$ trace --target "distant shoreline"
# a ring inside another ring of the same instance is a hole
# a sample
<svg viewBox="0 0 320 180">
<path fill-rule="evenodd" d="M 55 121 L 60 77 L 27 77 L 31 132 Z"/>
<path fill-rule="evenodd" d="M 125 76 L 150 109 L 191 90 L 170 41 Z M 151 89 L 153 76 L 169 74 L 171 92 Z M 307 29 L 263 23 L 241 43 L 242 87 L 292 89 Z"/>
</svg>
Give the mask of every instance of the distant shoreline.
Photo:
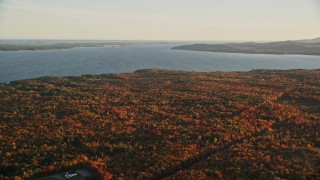
<svg viewBox="0 0 320 180">
<path fill-rule="evenodd" d="M 0 42 L 0 51 L 25 51 L 46 50 L 56 50 L 69 49 L 82 47 L 87 48 L 102 47 L 109 46 L 116 47 L 120 46 L 121 47 L 129 45 L 144 44 L 169 44 L 174 42 L 170 42 L 150 41 L 111 41 L 109 42 L 71 42 L 62 42 L 51 44 L 12 44 L 8 43 L 2 44 Z M 183 43 L 178 43 L 181 44 Z"/>
<path fill-rule="evenodd" d="M 314 43 L 303 43 L 295 41 L 281 41 L 283 42 L 260 43 L 239 43 L 217 44 L 197 44 L 177 46 L 171 49 L 178 50 L 198 51 L 215 52 L 233 53 L 256 54 L 263 54 L 286 55 L 288 54 L 293 55 L 320 55 L 320 42 Z"/>
<path fill-rule="evenodd" d="M 80 47 L 102 47 L 109 44 L 91 43 L 77 43 L 73 44 L 62 44 L 44 45 L 14 45 L 0 44 L 0 51 L 16 51 L 31 50 L 29 51 L 38 50 L 55 50 L 70 49 Z M 121 44 L 116 44 L 119 45 Z M 113 43 L 112 45 L 114 45 Z"/>
</svg>

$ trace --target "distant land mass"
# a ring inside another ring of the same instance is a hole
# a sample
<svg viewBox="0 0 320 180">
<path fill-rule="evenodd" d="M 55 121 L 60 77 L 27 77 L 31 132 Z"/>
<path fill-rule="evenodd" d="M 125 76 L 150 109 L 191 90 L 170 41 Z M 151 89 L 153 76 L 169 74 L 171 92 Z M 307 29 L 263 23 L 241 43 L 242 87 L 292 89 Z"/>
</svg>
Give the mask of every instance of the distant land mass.
<svg viewBox="0 0 320 180">
<path fill-rule="evenodd" d="M 315 38 L 317 39 L 305 40 L 287 41 L 283 41 L 264 43 L 247 42 L 243 43 L 238 43 L 216 44 L 201 44 L 185 45 L 174 47 L 171 49 L 180 50 L 200 51 L 217 52 L 235 53 L 258 54 L 290 54 L 313 55 L 320 55 L 320 38 Z"/>
<path fill-rule="evenodd" d="M 112 44 L 104 43 L 58 43 L 58 44 L 40 45 L 20 45 L 4 44 L 0 44 L 0 51 L 11 51 L 30 50 L 54 50 L 65 49 L 69 49 L 77 47 L 102 47 L 106 45 L 123 45 L 123 43 Z"/>
<path fill-rule="evenodd" d="M 20 44 L 20 40 L 10 41 L 12 42 L 2 43 L 0 39 L 0 51 L 11 51 L 32 50 L 53 50 L 68 49 L 80 47 L 94 47 L 115 46 L 121 46 L 137 44 L 162 44 L 173 43 L 173 42 L 151 41 L 108 41 L 98 40 L 93 42 L 82 40 L 77 41 L 75 42 L 71 42 L 67 40 L 56 40 L 59 43 L 45 44 L 33 44 L 34 42 L 39 43 L 49 43 L 51 42 L 47 40 L 31 40 L 28 42 L 32 44 Z M 21 41 L 25 43 L 26 41 L 22 40 Z M 54 40 L 50 41 L 54 41 L 56 41 Z"/>
<path fill-rule="evenodd" d="M 296 42 L 305 43 L 320 43 L 320 37 L 313 39 L 296 40 Z"/>
</svg>

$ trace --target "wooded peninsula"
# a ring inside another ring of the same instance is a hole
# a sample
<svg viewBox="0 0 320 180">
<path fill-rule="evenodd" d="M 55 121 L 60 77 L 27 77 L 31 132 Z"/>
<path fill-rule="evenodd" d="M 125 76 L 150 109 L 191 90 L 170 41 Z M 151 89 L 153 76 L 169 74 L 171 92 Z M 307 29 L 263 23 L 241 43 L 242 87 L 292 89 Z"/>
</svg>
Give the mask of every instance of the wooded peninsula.
<svg viewBox="0 0 320 180">
<path fill-rule="evenodd" d="M 290 54 L 313 55 L 320 55 L 320 42 L 314 41 L 280 41 L 282 42 L 259 43 L 248 42 L 244 43 L 238 43 L 216 44 L 200 44 L 186 45 L 174 47 L 171 49 L 179 50 L 202 51 L 215 52 L 234 53 L 257 54 Z"/>
</svg>

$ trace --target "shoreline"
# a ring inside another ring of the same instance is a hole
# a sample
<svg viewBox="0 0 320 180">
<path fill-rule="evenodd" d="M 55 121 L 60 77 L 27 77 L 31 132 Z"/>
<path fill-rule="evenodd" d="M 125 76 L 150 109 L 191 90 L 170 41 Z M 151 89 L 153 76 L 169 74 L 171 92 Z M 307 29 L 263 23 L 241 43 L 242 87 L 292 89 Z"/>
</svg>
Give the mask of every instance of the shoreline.
<svg viewBox="0 0 320 180">
<path fill-rule="evenodd" d="M 254 69 L 246 71 L 236 70 L 238 71 L 191 71 L 172 69 L 165 69 L 151 68 L 148 68 L 144 69 L 138 69 L 134 71 L 130 72 L 116 73 L 112 73 L 92 74 L 70 75 L 60 76 L 51 75 L 47 76 L 42 76 L 31 78 L 20 79 L 14 80 L 8 82 L 4 81 L 5 82 L 0 82 L 0 85 L 9 85 L 12 83 L 23 81 L 38 80 L 46 79 L 67 78 L 74 78 L 89 77 L 110 76 L 114 76 L 130 74 L 145 73 L 161 73 L 165 72 L 188 73 L 241 73 L 262 72 L 278 72 L 299 71 L 320 71 L 320 69 L 305 69 L 301 68 L 293 69 Z"/>
</svg>

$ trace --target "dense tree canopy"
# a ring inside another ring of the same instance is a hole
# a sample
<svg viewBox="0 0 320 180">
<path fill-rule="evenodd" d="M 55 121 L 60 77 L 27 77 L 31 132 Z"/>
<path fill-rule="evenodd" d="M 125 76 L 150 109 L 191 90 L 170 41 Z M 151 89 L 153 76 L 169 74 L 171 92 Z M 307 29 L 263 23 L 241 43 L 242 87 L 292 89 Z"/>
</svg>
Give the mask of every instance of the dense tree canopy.
<svg viewBox="0 0 320 180">
<path fill-rule="evenodd" d="M 218 178 L 222 179 L 249 178 L 319 178 L 320 164 L 319 148 L 320 144 L 320 70 L 290 70 L 286 71 L 256 70 L 248 72 L 215 72 L 205 73 L 159 70 L 141 70 L 134 73 L 123 74 L 89 75 L 78 77 L 45 77 L 36 79 L 16 81 L 6 84 L 0 84 L 0 179 L 36 177 L 70 168 L 85 167 L 95 172 L 100 177 L 105 179 L 116 178 L 135 179 L 158 178 Z"/>
</svg>

